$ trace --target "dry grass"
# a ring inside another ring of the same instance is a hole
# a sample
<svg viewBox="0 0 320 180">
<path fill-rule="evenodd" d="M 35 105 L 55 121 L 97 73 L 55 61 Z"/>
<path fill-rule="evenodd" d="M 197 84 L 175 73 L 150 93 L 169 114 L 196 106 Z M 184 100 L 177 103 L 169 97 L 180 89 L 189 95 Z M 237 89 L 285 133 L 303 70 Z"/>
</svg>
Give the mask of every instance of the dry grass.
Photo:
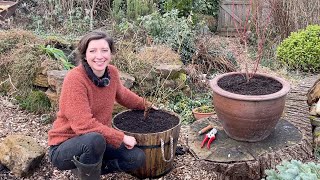
<svg viewBox="0 0 320 180">
<path fill-rule="evenodd" d="M 162 63 L 167 64 L 177 64 L 181 65 L 183 64 L 179 55 L 168 47 L 163 45 L 154 45 L 150 47 L 144 47 L 137 55 L 137 59 L 141 60 L 142 61 L 154 64 Z"/>
<path fill-rule="evenodd" d="M 59 62 L 51 60 L 41 52 L 38 46 L 46 42 L 29 32 L 21 30 L 12 30 L 8 31 L 0 31 L 0 47 L 3 51 L 0 55 L 0 82 L 4 82 L 6 80 L 10 77 L 13 84 L 4 83 L 0 88 L 0 90 L 5 91 L 5 93 L 10 94 L 22 95 L 23 96 L 27 94 L 31 91 L 32 87 L 32 82 L 36 74 L 39 70 L 41 63 L 46 60 L 53 61 L 53 64 L 58 64 Z M 60 67 L 57 65 L 53 66 L 50 68 Z"/>
<path fill-rule="evenodd" d="M 197 50 L 193 57 L 192 58 L 192 64 L 197 66 L 197 70 L 203 72 L 201 73 L 209 74 L 213 71 L 225 72 L 236 71 L 237 69 L 237 62 L 231 57 L 229 57 L 228 53 L 231 53 L 228 49 L 224 48 L 228 45 L 223 41 L 220 41 L 218 36 L 213 36 L 215 37 L 205 37 L 198 40 L 197 45 Z"/>
</svg>

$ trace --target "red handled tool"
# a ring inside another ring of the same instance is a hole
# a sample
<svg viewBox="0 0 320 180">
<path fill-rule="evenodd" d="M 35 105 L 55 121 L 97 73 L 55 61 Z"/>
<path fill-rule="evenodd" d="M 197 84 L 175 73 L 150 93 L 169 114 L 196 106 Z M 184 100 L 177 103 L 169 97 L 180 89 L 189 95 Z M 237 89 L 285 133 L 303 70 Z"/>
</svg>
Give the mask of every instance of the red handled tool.
<svg viewBox="0 0 320 180">
<path fill-rule="evenodd" d="M 217 133 L 217 129 L 213 128 L 211 131 L 206 134 L 204 140 L 202 142 L 201 147 L 202 149 L 207 141 L 208 141 L 207 146 L 208 149 L 210 149 L 211 142 L 212 143 L 215 139 L 215 134 Z"/>
</svg>

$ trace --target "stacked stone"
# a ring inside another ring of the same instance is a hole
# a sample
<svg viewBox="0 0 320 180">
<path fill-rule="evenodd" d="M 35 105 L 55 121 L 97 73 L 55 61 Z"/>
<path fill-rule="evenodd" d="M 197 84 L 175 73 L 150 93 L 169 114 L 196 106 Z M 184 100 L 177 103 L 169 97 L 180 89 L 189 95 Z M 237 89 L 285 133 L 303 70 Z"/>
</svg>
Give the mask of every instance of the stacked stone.
<svg viewBox="0 0 320 180">
<path fill-rule="evenodd" d="M 307 98 L 308 98 L 307 102 L 310 107 L 310 117 L 311 123 L 313 127 L 313 134 L 315 149 L 320 148 L 320 79 L 318 79 L 310 89 L 307 94 Z"/>
</svg>

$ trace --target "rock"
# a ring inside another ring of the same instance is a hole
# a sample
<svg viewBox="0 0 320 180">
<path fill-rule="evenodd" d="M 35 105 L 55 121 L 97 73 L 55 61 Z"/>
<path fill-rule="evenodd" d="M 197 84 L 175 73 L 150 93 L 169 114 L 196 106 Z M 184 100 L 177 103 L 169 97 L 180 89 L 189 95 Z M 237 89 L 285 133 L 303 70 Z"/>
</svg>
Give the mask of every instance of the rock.
<svg viewBox="0 0 320 180">
<path fill-rule="evenodd" d="M 182 71 L 182 65 L 166 64 L 160 64 L 155 67 L 155 68 L 158 75 L 166 79 L 166 78 L 169 79 L 173 79 L 171 78 L 178 76 L 176 75 Z"/>
<path fill-rule="evenodd" d="M 59 99 L 59 95 L 57 93 L 50 89 L 48 89 L 45 93 L 50 101 L 51 105 L 51 106 L 56 107 L 58 106 Z"/>
<path fill-rule="evenodd" d="M 40 65 L 39 69 L 37 71 L 35 78 L 33 82 L 34 85 L 41 87 L 49 87 L 48 81 L 47 72 L 51 70 L 61 70 L 63 69 L 63 65 L 62 67 L 57 61 L 50 60 L 52 59 L 47 59 L 45 58 Z"/>
<path fill-rule="evenodd" d="M 320 145 L 320 137 L 314 137 L 314 146 L 317 147 Z"/>
<path fill-rule="evenodd" d="M 29 175 L 33 169 L 39 165 L 42 159 L 45 154 L 45 148 L 41 147 L 33 138 L 29 136 L 19 135 L 8 135 L 3 141 L 0 145 L 0 163 L 9 168 L 14 175 L 18 177 L 21 177 Z"/>
<path fill-rule="evenodd" d="M 315 138 L 320 137 L 320 127 L 319 126 L 315 128 L 313 132 L 314 139 Z"/>
<path fill-rule="evenodd" d="M 120 79 L 122 84 L 129 89 L 132 87 L 134 82 L 135 82 L 135 78 L 132 76 L 126 73 L 122 72 L 120 72 Z"/>
<path fill-rule="evenodd" d="M 309 112 L 309 114 L 313 116 L 317 116 L 316 108 L 316 104 L 312 104 L 310 107 Z"/>
<path fill-rule="evenodd" d="M 66 75 L 68 71 L 66 70 L 49 70 L 51 71 L 47 71 L 48 81 L 49 87 L 47 91 L 45 92 L 50 101 L 51 105 L 53 108 L 54 109 L 58 109 L 58 103 L 60 95 L 63 82 Z"/>
<path fill-rule="evenodd" d="M 35 80 L 34 78 L 33 85 L 34 85 L 42 87 L 49 87 L 48 80 L 47 76 L 42 74 L 38 74 L 37 76 L 36 74 Z"/>
<path fill-rule="evenodd" d="M 320 127 L 320 118 L 314 117 L 316 116 L 311 116 L 310 119 L 312 125 L 316 127 Z"/>
<path fill-rule="evenodd" d="M 66 70 L 52 70 L 47 72 L 48 77 L 48 81 L 49 87 L 59 95 L 60 95 L 61 90 L 63 81 L 68 71 Z"/>
<path fill-rule="evenodd" d="M 320 96 L 320 80 L 319 78 L 309 90 L 307 94 L 307 102 L 310 107 L 313 103 L 315 103 L 319 100 Z"/>
<path fill-rule="evenodd" d="M 320 99 L 319 99 L 316 105 L 316 108 L 315 108 L 317 115 L 320 115 Z"/>
</svg>

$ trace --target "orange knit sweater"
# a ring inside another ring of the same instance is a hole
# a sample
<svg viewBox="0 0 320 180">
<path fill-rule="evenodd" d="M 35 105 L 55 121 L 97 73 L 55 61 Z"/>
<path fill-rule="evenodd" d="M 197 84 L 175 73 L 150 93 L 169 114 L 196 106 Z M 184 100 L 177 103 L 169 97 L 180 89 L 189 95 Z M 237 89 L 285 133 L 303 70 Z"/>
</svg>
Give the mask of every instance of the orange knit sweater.
<svg viewBox="0 0 320 180">
<path fill-rule="evenodd" d="M 70 71 L 65 78 L 63 84 L 59 102 L 59 111 L 57 114 L 57 119 L 54 121 L 52 129 L 48 133 L 48 145 L 57 145 L 73 137 L 92 132 L 97 132 L 101 134 L 105 137 L 107 143 L 119 148 L 125 134 L 111 127 L 112 113 L 115 100 L 120 104 L 130 109 L 144 109 L 143 99 L 122 85 L 118 70 L 113 65 L 108 65 L 108 68 L 111 80 L 109 86 L 105 87 L 96 87 L 88 77 L 83 66 L 79 65 Z"/>
</svg>

